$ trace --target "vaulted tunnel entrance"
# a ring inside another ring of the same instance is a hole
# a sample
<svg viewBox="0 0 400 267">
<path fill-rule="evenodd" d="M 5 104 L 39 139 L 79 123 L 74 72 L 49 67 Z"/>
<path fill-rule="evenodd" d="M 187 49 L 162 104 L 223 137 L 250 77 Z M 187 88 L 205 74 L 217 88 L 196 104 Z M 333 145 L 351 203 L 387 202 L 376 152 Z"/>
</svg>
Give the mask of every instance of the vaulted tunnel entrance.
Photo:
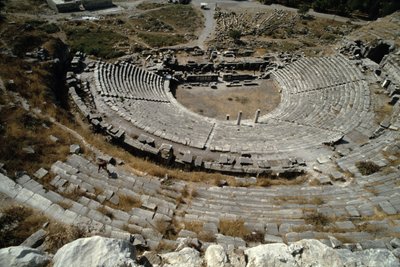
<svg viewBox="0 0 400 267">
<path fill-rule="evenodd" d="M 380 43 L 380 44 L 373 48 L 372 47 L 368 53 L 367 57 L 373 61 L 379 64 L 382 60 L 385 55 L 389 54 L 390 50 L 390 45 L 389 45 L 385 43 Z"/>
</svg>

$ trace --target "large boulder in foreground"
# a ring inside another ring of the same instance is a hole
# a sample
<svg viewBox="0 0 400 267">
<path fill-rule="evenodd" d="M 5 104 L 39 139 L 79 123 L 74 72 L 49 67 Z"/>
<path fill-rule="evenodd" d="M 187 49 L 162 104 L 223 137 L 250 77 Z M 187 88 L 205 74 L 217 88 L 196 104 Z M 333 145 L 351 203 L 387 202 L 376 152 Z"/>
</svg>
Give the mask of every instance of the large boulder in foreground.
<svg viewBox="0 0 400 267">
<path fill-rule="evenodd" d="M 45 266 L 49 263 L 50 259 L 45 253 L 40 251 L 36 249 L 31 248 L 22 246 L 15 246 L 11 247 L 0 249 L 0 266 L 15 267 L 41 267 Z"/>
<path fill-rule="evenodd" d="M 221 245 L 214 245 L 214 244 L 209 246 L 206 250 L 205 255 L 204 257 L 207 264 L 207 267 L 224 267 L 228 261 L 227 256 L 224 249 Z"/>
<path fill-rule="evenodd" d="M 186 247 L 187 248 L 184 248 L 178 252 L 173 252 L 160 255 L 162 259 L 164 267 L 196 267 L 203 266 L 203 260 L 200 256 L 200 253 L 196 250 L 195 249 Z"/>
<path fill-rule="evenodd" d="M 248 260 L 246 267 L 274 266 L 291 267 L 307 266 L 320 267 L 331 266 L 329 267 L 360 266 L 375 266 L 396 267 L 400 266 L 399 260 L 388 249 L 373 249 L 355 252 L 345 249 L 333 249 L 316 240 L 302 240 L 289 245 L 283 244 L 274 244 L 262 245 L 245 250 Z"/>
<path fill-rule="evenodd" d="M 245 255 L 247 255 L 248 261 L 246 266 L 249 267 L 272 266 L 279 267 L 290 267 L 296 265 L 295 260 L 289 251 L 288 246 L 282 243 L 273 244 L 261 245 L 245 250 Z"/>
<path fill-rule="evenodd" d="M 135 261 L 136 257 L 135 248 L 128 241 L 97 236 L 78 239 L 65 245 L 57 251 L 53 259 L 53 267 L 75 266 L 94 267 L 100 266 L 105 267 L 133 267 L 138 266 Z"/>
</svg>

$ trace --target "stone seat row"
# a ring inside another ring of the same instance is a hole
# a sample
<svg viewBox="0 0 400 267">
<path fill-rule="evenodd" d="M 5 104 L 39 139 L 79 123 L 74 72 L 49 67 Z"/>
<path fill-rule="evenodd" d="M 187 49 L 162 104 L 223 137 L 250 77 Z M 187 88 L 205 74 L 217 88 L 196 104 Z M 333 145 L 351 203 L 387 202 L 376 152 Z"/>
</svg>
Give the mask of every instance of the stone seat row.
<svg viewBox="0 0 400 267">
<path fill-rule="evenodd" d="M 149 133 L 167 140 L 198 148 L 204 148 L 206 142 L 214 125 L 207 120 L 192 116 L 173 104 L 169 103 L 163 103 L 126 99 L 123 103 L 113 98 L 109 98 L 105 100 L 107 104 L 122 117 L 137 127 L 144 130 Z"/>
<path fill-rule="evenodd" d="M 142 234 L 144 236 L 150 236 L 148 242 L 153 242 L 155 247 L 161 239 L 161 235 L 157 231 L 157 223 L 162 222 L 169 223 L 172 219 L 176 206 L 175 201 L 181 196 L 180 192 L 172 193 L 164 192 L 175 190 L 167 186 L 161 185 L 159 181 L 154 179 L 148 179 L 136 176 L 128 175 L 122 171 L 118 171 L 118 179 L 108 179 L 104 173 L 98 173 L 95 165 L 83 158 L 77 155 L 71 155 L 65 163 L 58 161 L 54 163 L 51 169 L 55 177 L 49 182 L 56 191 L 48 191 L 43 189 L 42 185 L 28 177 L 24 177 L 16 180 L 23 186 L 31 190 L 39 191 L 45 193 L 47 198 L 58 205 L 70 207 L 74 212 L 87 217 L 106 226 L 110 226 L 121 231 L 128 231 Z M 132 199 L 139 199 L 141 207 L 133 208 L 125 212 L 117 207 L 122 196 L 128 196 Z M 117 208 L 112 208 L 108 203 L 112 203 Z M 74 196 L 75 200 L 68 198 L 69 195 Z M 183 186 L 178 186 L 178 190 L 182 190 Z M 131 190 L 131 188 L 137 190 L 137 192 Z M 152 240 L 155 236 L 157 240 Z"/>
<path fill-rule="evenodd" d="M 352 173 L 356 176 L 360 176 L 361 174 L 355 166 L 356 163 L 362 161 L 372 161 L 382 167 L 387 165 L 387 161 L 381 153 L 384 148 L 391 144 L 396 137 L 396 133 L 392 131 L 387 131 L 377 138 L 370 141 L 362 146 L 352 148 L 351 153 L 340 158 L 336 162 L 340 168 L 344 171 L 348 171 Z"/>
<path fill-rule="evenodd" d="M 94 188 L 103 192 L 102 194 L 109 196 L 116 195 L 119 193 L 127 195 L 140 200 L 142 203 L 156 205 L 160 208 L 159 212 L 165 211 L 165 215 L 171 216 L 176 206 L 175 199 L 180 197 L 180 193 L 160 184 L 159 181 L 155 180 L 141 178 L 137 176 L 128 175 L 120 171 L 116 172 L 118 179 L 110 179 L 105 172 L 98 172 L 98 168 L 96 165 L 77 155 L 71 155 L 65 163 L 58 161 L 52 165 L 52 172 L 68 180 L 74 184 L 88 184 Z"/>
<path fill-rule="evenodd" d="M 342 55 L 332 57 L 310 58 L 303 58 L 294 62 L 286 67 L 275 72 L 273 77 L 278 77 L 282 87 L 291 93 L 295 94 L 308 91 L 319 90 L 319 89 L 348 83 L 354 81 L 362 80 L 362 74 L 346 59 Z"/>
<path fill-rule="evenodd" d="M 127 216 L 124 212 L 107 207 L 104 209 L 113 214 L 113 219 L 105 215 L 98 211 L 101 206 L 98 202 L 87 198 L 83 196 L 76 201 L 64 197 L 56 192 L 46 189 L 40 184 L 26 175 L 19 178 L 16 183 L 4 175 L 0 174 L 1 185 L 0 192 L 21 203 L 25 204 L 42 212 L 49 217 L 67 224 L 75 225 L 86 228 L 88 232 L 97 233 L 107 236 L 126 239 L 130 236 L 127 230 L 132 232 L 139 233 L 146 239 L 148 245 L 154 249 L 157 247 L 163 236 L 157 232 L 147 221 L 143 219 L 143 215 L 139 216 Z"/>
<path fill-rule="evenodd" d="M 263 153 L 272 153 L 293 151 L 318 146 L 325 142 L 336 140 L 341 138 L 341 133 L 298 124 L 270 119 L 266 122 L 260 123 L 253 126 L 238 126 L 230 124 L 218 123 L 214 129 L 212 140 L 210 142 L 210 150 L 217 151 L 222 148 L 231 152 L 239 152 L 241 151 Z"/>
<path fill-rule="evenodd" d="M 94 71 L 95 81 L 98 93 L 103 96 L 120 97 L 125 98 L 158 101 L 168 101 L 164 87 L 163 78 L 157 75 L 144 70 L 129 63 L 121 63 L 117 65 L 102 62 L 97 64 Z"/>
<path fill-rule="evenodd" d="M 327 129 L 335 131 L 346 132 L 354 128 L 364 120 L 367 113 L 369 113 L 370 104 L 370 100 L 368 87 L 365 81 L 348 83 L 344 85 L 327 88 L 316 91 L 310 91 L 295 95 L 291 94 L 286 95 L 285 99 L 278 108 L 268 115 L 268 118 L 274 118 L 280 120 Z M 265 121 L 264 117 L 259 121 Z"/>
</svg>

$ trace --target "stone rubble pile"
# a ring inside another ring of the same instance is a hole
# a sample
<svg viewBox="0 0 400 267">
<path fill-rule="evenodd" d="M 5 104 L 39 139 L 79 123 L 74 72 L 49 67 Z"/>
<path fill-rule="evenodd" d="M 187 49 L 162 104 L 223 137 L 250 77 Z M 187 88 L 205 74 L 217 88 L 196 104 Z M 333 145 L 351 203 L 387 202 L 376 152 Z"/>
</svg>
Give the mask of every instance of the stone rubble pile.
<svg viewBox="0 0 400 267">
<path fill-rule="evenodd" d="M 309 239 L 289 244 L 280 243 L 257 246 L 243 251 L 226 249 L 219 245 L 209 245 L 204 254 L 192 248 L 186 247 L 174 252 L 164 253 L 145 252 L 142 256 L 138 255 L 133 245 L 126 240 L 114 239 L 95 236 L 91 237 L 78 239 L 61 247 L 53 257 L 37 250 L 24 247 L 13 247 L 0 249 L 0 266 L 33 267 L 42 267 L 51 261 L 52 266 L 80 266 L 93 267 L 98 266 L 111 267 L 134 266 L 195 267 L 203 266 L 212 267 L 248 267 L 271 266 L 299 267 L 312 266 L 323 266 L 342 267 L 346 266 L 397 267 L 400 263 L 393 253 L 386 249 L 371 249 L 353 252 L 347 249 L 335 249 L 328 247 L 316 240 Z"/>
</svg>

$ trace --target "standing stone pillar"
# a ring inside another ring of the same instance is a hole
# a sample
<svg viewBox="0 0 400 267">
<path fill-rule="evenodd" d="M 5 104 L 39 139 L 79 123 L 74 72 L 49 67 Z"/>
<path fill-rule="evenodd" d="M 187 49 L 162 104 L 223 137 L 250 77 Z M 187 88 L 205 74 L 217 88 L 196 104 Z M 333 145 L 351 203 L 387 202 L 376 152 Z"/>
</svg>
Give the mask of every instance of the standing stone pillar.
<svg viewBox="0 0 400 267">
<path fill-rule="evenodd" d="M 255 114 L 254 123 L 258 123 L 258 121 L 260 114 L 260 109 L 257 109 L 257 110 Z"/>
<path fill-rule="evenodd" d="M 239 111 L 237 121 L 237 125 L 240 125 L 241 121 L 242 113 L 242 111 Z"/>
<path fill-rule="evenodd" d="M 230 118 L 230 114 L 227 114 L 226 116 L 226 120 L 229 120 Z"/>
</svg>

